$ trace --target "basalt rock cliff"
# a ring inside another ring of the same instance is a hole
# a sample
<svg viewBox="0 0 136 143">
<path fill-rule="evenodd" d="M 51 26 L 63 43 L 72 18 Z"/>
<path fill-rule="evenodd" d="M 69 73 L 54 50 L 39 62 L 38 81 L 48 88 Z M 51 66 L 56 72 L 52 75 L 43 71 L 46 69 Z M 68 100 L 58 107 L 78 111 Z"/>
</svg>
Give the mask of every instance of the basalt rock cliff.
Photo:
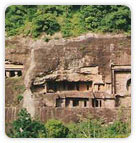
<svg viewBox="0 0 136 143">
<path fill-rule="evenodd" d="M 75 111 L 77 109 L 63 109 L 65 108 L 57 109 L 51 106 L 56 103 L 52 103 L 53 99 L 48 99 L 53 97 L 51 96 L 44 99 L 44 93 L 41 93 L 44 89 L 43 85 L 49 81 L 54 81 L 59 82 L 63 81 L 72 82 L 88 82 L 93 81 L 95 85 L 95 83 L 103 83 L 101 84 L 111 83 L 111 65 L 130 65 L 131 61 L 131 42 L 129 37 L 122 35 L 110 35 L 106 34 L 104 35 L 90 34 L 90 33 L 76 38 L 66 39 L 52 40 L 47 43 L 41 40 L 33 40 L 30 38 L 25 38 L 19 37 L 8 39 L 6 41 L 6 54 L 5 59 L 15 64 L 24 64 L 23 75 L 23 80 L 25 87 L 24 98 L 22 106 L 28 109 L 29 112 L 34 116 L 39 113 L 43 121 L 46 117 L 46 120 L 51 117 L 60 118 L 62 117 L 62 113 L 66 113 L 69 110 L 69 118 L 67 117 L 63 120 L 71 120 L 71 118 L 75 119 L 74 111 L 77 113 L 83 110 Z M 109 113 L 114 114 L 115 109 L 109 112 L 109 109 L 105 109 L 103 113 L 104 113 L 108 110 L 107 114 Z M 93 108 L 92 112 L 98 115 L 101 111 L 94 109 Z M 111 116 L 104 114 L 103 115 L 108 116 L 108 120 Z M 47 108 L 43 106 L 51 105 Z M 87 112 L 91 111 L 88 108 Z M 45 99 L 46 105 L 44 104 Z M 47 96 L 45 93 L 45 97 Z"/>
</svg>

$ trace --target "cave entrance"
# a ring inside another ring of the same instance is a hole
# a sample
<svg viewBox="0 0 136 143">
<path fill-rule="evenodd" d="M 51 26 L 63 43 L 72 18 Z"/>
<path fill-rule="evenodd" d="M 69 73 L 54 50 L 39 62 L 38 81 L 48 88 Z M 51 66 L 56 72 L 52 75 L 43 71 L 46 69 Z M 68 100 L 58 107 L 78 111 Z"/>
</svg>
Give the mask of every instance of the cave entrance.
<svg viewBox="0 0 136 143">
<path fill-rule="evenodd" d="M 73 107 L 75 107 L 79 106 L 79 100 L 75 99 L 73 101 Z"/>
<path fill-rule="evenodd" d="M 89 82 L 75 82 L 61 81 L 47 81 L 47 92 L 54 91 L 52 92 L 63 91 L 88 91 L 92 89 L 92 82 L 91 81 Z"/>
<path fill-rule="evenodd" d="M 48 81 L 47 84 L 47 92 L 56 92 L 57 90 L 57 86 L 56 82 L 52 81 Z"/>
<path fill-rule="evenodd" d="M 18 71 L 18 76 L 22 76 L 22 71 Z"/>
<path fill-rule="evenodd" d="M 130 94 L 131 92 L 131 79 L 130 79 L 127 81 L 127 85 L 126 85 L 128 93 Z"/>
<path fill-rule="evenodd" d="M 89 105 L 89 99 L 87 98 L 66 98 L 66 107 L 77 107 L 82 108 L 90 106 Z"/>
<path fill-rule="evenodd" d="M 99 99 L 92 99 L 92 107 L 101 107 L 102 105 L 102 101 Z"/>
<path fill-rule="evenodd" d="M 15 72 L 14 71 L 10 71 L 10 77 L 14 77 L 15 76 Z"/>
</svg>

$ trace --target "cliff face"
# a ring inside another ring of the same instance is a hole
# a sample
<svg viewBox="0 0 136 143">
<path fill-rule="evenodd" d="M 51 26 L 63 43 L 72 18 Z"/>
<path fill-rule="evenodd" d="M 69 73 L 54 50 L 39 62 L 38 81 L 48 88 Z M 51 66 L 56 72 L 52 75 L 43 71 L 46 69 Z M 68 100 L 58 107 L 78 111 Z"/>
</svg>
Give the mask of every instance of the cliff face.
<svg viewBox="0 0 136 143">
<path fill-rule="evenodd" d="M 131 53 L 130 38 L 120 35 L 113 36 L 109 35 L 95 35 L 90 34 L 80 37 L 67 40 L 53 41 L 46 43 L 42 41 L 34 41 L 30 39 L 22 39 L 18 38 L 6 41 L 6 59 L 15 63 L 20 63 L 25 65 L 25 74 L 29 68 L 30 64 L 34 61 L 35 66 L 30 74 L 31 74 L 31 82 L 35 80 L 36 77 L 41 77 L 38 79 L 42 79 L 44 77 L 55 78 L 58 80 L 62 78 L 68 78 L 71 74 L 75 74 L 82 73 L 81 68 L 90 67 L 94 67 L 98 66 L 98 71 L 100 75 L 102 75 L 104 81 L 109 78 L 111 64 L 120 65 L 130 65 L 131 61 Z M 34 49 L 34 56 L 32 60 L 31 56 L 31 50 Z M 61 72 L 63 74 L 61 77 Z"/>
<path fill-rule="evenodd" d="M 26 90 L 24 93 L 24 101 L 23 106 L 29 110 L 34 117 L 36 110 L 41 110 L 42 112 L 41 106 L 47 106 L 47 104 L 54 106 L 54 101 L 49 99 L 48 95 L 43 95 L 37 99 L 35 97 L 35 93 L 41 94 L 41 91 L 45 89 L 44 85 L 49 81 L 62 82 L 60 81 L 75 82 L 88 82 L 93 81 L 93 85 L 98 83 L 101 84 L 111 83 L 111 65 L 130 65 L 131 61 L 131 48 L 130 37 L 126 37 L 121 35 L 101 35 L 89 34 L 71 39 L 66 39 L 68 40 L 61 39 L 57 41 L 53 40 L 47 43 L 40 40 L 35 41 L 31 39 L 20 39 L 20 38 L 8 40 L 6 42 L 6 60 L 10 61 L 16 64 L 24 64 L 24 82 Z M 43 104 L 45 96 L 47 98 Z M 41 114 L 47 110 L 45 109 Z"/>
<path fill-rule="evenodd" d="M 12 63 L 19 64 L 25 64 L 26 61 L 29 55 L 31 47 L 30 45 L 32 44 L 31 41 L 30 41 L 27 39 L 22 38 L 18 37 L 13 37 L 15 38 L 10 38 L 6 39 L 5 44 L 5 60 L 11 61 Z"/>
<path fill-rule="evenodd" d="M 94 36 L 78 40 L 77 39 L 73 40 L 68 40 L 64 42 L 60 43 L 59 42 L 53 45 L 49 44 L 41 47 L 36 46 L 34 49 L 34 61 L 35 67 L 33 68 L 33 72 L 29 73 L 31 74 L 31 80 L 30 84 L 34 83 L 38 84 L 42 84 L 47 80 L 53 80 L 60 81 L 64 80 L 73 81 L 88 80 L 93 78 L 92 75 L 94 75 L 97 69 L 96 69 L 98 66 L 98 74 L 102 76 L 102 80 L 105 82 L 109 82 L 111 75 L 111 64 L 118 65 L 130 65 L 131 57 L 130 39 L 125 37 L 111 37 L 111 36 L 106 38 L 106 36 L 100 37 L 102 36 L 98 37 L 92 37 Z M 85 71 L 83 70 L 88 67 L 90 67 L 90 72 L 89 75 L 85 69 Z M 31 58 L 30 63 L 32 62 Z M 92 71 L 91 69 L 92 66 Z"/>
</svg>

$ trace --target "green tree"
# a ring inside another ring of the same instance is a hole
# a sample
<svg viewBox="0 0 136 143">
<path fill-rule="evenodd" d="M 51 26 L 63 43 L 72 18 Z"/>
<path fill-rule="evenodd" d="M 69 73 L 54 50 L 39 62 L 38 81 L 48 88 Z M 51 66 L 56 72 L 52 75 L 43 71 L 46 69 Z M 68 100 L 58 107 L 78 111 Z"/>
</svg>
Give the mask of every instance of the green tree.
<svg viewBox="0 0 136 143">
<path fill-rule="evenodd" d="M 41 33 L 45 32 L 47 34 L 51 35 L 58 31 L 59 31 L 60 27 L 55 17 L 56 16 L 54 16 L 51 14 L 45 14 L 41 15 L 38 15 L 37 18 L 36 17 L 33 21 L 33 30 L 32 35 L 35 37 L 39 36 Z"/>
<path fill-rule="evenodd" d="M 102 125 L 101 121 L 95 119 L 89 118 L 91 119 L 86 119 L 82 121 L 77 124 L 71 124 L 69 127 L 69 133 L 68 137 L 83 138 L 98 138 L 102 137 Z"/>
<path fill-rule="evenodd" d="M 11 6 L 10 6 L 6 9 L 5 14 L 6 15 L 5 22 L 5 26 L 8 36 L 12 36 L 15 35 L 20 34 L 20 30 L 24 25 L 26 20 L 27 21 L 32 21 L 32 20 L 34 17 L 35 11 L 36 13 L 36 7 L 38 6 L 26 5 L 13 5 Z"/>
<path fill-rule="evenodd" d="M 130 9 L 128 7 L 124 6 L 119 6 L 121 5 L 115 6 L 103 5 L 101 6 L 82 6 L 81 10 L 82 16 L 82 18 L 85 22 L 86 27 L 88 30 L 95 31 L 112 32 L 118 32 L 116 31 L 122 32 L 120 31 L 130 32 L 131 27 L 131 16 Z"/>
<path fill-rule="evenodd" d="M 104 137 L 110 138 L 114 138 L 127 137 L 129 136 L 131 131 L 130 128 L 131 126 L 129 122 L 118 121 L 118 120 L 113 123 L 114 124 L 109 125 L 105 128 L 105 132 Z"/>
<path fill-rule="evenodd" d="M 102 31 L 107 32 L 114 32 L 112 31 L 118 32 L 122 31 L 122 32 L 124 31 L 129 33 L 131 29 L 131 13 L 129 8 L 124 6 L 111 6 L 111 12 L 106 14 L 104 18 L 102 19 L 101 24 L 102 26 L 101 27 Z"/>
<path fill-rule="evenodd" d="M 68 132 L 68 128 L 64 126 L 62 122 L 57 120 L 52 120 L 54 119 L 47 121 L 47 124 L 46 122 L 45 127 L 47 131 L 47 137 L 50 138 L 65 138 L 67 136 Z"/>
<path fill-rule="evenodd" d="M 25 110 L 27 109 L 21 109 L 21 110 L 18 115 L 18 119 L 13 122 L 12 125 L 12 129 L 11 127 L 9 134 L 8 132 L 9 137 L 16 138 L 36 138 L 41 136 L 46 137 L 46 134 L 44 125 L 39 122 L 35 120 L 32 120 L 30 114 Z"/>
</svg>

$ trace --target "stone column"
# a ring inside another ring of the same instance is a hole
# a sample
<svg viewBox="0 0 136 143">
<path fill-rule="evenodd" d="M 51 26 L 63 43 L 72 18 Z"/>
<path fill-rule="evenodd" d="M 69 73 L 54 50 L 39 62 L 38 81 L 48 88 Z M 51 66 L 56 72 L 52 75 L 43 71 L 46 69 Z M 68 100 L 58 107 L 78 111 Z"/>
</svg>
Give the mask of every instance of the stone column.
<svg viewBox="0 0 136 143">
<path fill-rule="evenodd" d="M 64 98 L 63 100 L 62 107 L 66 107 L 65 106 L 66 99 Z"/>
<path fill-rule="evenodd" d="M 96 83 L 94 86 L 94 90 L 97 91 L 98 91 L 98 85 Z"/>
<path fill-rule="evenodd" d="M 90 102 L 88 99 L 86 102 L 86 105 L 87 109 L 90 105 L 89 106 Z"/>
<path fill-rule="evenodd" d="M 79 101 L 79 107 L 82 107 L 80 108 L 84 107 L 84 101 L 80 100 L 82 101 Z"/>
<path fill-rule="evenodd" d="M 89 101 L 87 103 L 87 107 L 92 108 L 92 98 L 89 98 Z"/>
<path fill-rule="evenodd" d="M 71 99 L 69 102 L 69 107 L 72 108 L 73 106 L 73 101 Z"/>
<path fill-rule="evenodd" d="M 105 106 L 105 100 L 104 99 L 100 101 L 103 103 L 101 104 L 102 106 L 100 107 L 104 108 Z"/>
<path fill-rule="evenodd" d="M 13 72 L 15 73 L 15 77 L 18 77 L 18 72 L 17 71 Z"/>
<path fill-rule="evenodd" d="M 44 86 L 46 87 L 44 87 L 45 91 L 44 89 L 45 93 L 47 93 L 47 84 L 46 82 Z"/>
<path fill-rule="evenodd" d="M 112 94 L 115 94 L 116 90 L 115 92 L 115 73 L 113 69 L 112 72 Z"/>
<path fill-rule="evenodd" d="M 6 76 L 7 78 L 10 77 L 10 72 L 8 71 L 6 71 Z"/>
</svg>

